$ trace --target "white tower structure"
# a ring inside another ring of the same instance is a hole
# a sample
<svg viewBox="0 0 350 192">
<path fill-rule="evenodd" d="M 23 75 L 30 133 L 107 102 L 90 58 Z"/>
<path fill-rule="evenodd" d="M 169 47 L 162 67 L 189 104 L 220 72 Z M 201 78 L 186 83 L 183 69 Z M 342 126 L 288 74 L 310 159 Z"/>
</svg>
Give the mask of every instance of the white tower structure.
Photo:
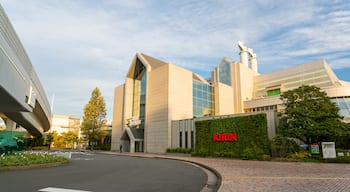
<svg viewBox="0 0 350 192">
<path fill-rule="evenodd" d="M 257 63 L 257 59 L 256 55 L 253 51 L 253 49 L 248 48 L 248 52 L 250 56 L 249 62 L 250 60 L 250 65 L 249 67 L 254 71 L 257 73 L 258 72 Z"/>
<path fill-rule="evenodd" d="M 244 42 L 238 41 L 238 46 L 240 49 L 240 60 L 242 64 L 248 66 L 248 48 L 242 43 Z"/>
<path fill-rule="evenodd" d="M 253 51 L 253 49 L 246 47 L 243 42 L 239 41 L 238 42 L 238 46 L 240 50 L 240 60 L 242 64 L 247 66 L 257 73 L 258 72 L 257 61 L 257 57 L 256 55 Z M 248 59 L 248 54 L 249 56 L 249 60 Z M 249 64 L 248 65 L 248 60 L 249 62 Z"/>
</svg>

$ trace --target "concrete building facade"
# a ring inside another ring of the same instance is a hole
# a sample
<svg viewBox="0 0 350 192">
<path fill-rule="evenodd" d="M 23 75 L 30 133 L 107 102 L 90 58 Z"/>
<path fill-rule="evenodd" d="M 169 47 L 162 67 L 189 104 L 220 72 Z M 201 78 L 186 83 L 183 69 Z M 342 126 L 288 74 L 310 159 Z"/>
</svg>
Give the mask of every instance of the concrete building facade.
<svg viewBox="0 0 350 192">
<path fill-rule="evenodd" d="M 193 118 L 192 82 L 195 77 L 192 72 L 172 64 L 163 62 L 144 54 L 138 53 L 134 59 L 127 75 L 125 83 L 115 89 L 114 112 L 112 126 L 113 126 L 112 137 L 112 150 L 119 150 L 119 146 L 123 145 L 124 150 L 131 151 L 158 152 L 162 152 L 171 145 L 171 120 L 176 119 Z"/>
<path fill-rule="evenodd" d="M 51 127 L 50 132 L 55 132 L 59 135 L 63 134 L 62 133 L 71 131 L 75 133 L 80 137 L 80 126 L 81 118 L 77 116 L 73 116 L 65 115 L 54 114 L 52 117 L 52 123 Z"/>
<path fill-rule="evenodd" d="M 341 115 L 348 119 L 350 118 L 350 83 L 338 79 L 325 60 L 318 60 L 266 74 L 258 74 L 257 56 L 252 49 L 246 47 L 243 43 L 239 42 L 241 62 L 236 62 L 224 57 L 213 71 L 211 78 L 207 80 L 192 72 L 172 64 L 164 62 L 141 53 L 136 53 L 126 77 L 125 83 L 115 89 L 112 141 L 112 150 L 119 150 L 122 144 L 124 151 L 138 152 L 163 153 L 169 147 L 181 147 L 190 148 L 194 146 L 194 129 L 193 122 L 199 118 L 210 118 L 216 116 L 261 112 L 279 111 L 283 110 L 280 94 L 303 85 L 314 85 L 319 87 L 328 94 L 339 107 Z M 270 118 L 268 125 L 272 123 L 276 121 Z M 269 136 L 273 137 L 273 131 Z"/>
</svg>

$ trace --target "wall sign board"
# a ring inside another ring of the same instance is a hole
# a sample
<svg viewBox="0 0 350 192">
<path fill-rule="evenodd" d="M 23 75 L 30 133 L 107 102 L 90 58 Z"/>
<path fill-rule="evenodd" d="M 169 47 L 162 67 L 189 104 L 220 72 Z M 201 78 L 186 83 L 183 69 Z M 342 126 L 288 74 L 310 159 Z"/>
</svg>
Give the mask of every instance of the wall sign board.
<svg viewBox="0 0 350 192">
<path fill-rule="evenodd" d="M 237 141 L 237 137 L 236 133 L 222 133 L 218 134 L 213 134 L 213 141 L 216 142 L 230 142 Z"/>
</svg>

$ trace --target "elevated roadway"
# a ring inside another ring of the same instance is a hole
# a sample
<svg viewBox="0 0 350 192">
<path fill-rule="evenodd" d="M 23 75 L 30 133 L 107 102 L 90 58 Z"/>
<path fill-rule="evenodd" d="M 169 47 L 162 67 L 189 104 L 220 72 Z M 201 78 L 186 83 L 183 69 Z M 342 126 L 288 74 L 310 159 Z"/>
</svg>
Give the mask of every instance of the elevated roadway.
<svg viewBox="0 0 350 192">
<path fill-rule="evenodd" d="M 3 9 L 0 4 L 0 116 L 7 121 L 12 121 L 26 129 L 32 136 L 41 136 L 46 131 L 50 130 L 50 119 L 51 115 L 50 106 L 42 85 L 26 52 Z"/>
</svg>

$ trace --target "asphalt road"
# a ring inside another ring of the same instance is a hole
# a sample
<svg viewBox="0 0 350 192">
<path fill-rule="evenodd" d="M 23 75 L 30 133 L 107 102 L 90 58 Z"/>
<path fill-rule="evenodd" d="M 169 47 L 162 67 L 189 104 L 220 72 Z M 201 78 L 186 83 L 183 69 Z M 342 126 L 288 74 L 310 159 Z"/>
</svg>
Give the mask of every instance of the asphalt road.
<svg viewBox="0 0 350 192">
<path fill-rule="evenodd" d="M 148 158 L 142 158 L 97 154 L 73 154 L 69 164 L 56 167 L 0 172 L 0 192 L 35 192 L 39 191 L 54 192 L 77 192 L 81 191 L 102 192 L 115 192 L 119 191 L 126 192 L 143 191 L 141 192 L 153 191 L 185 192 L 187 191 L 191 192 L 200 191 L 205 185 L 207 180 L 207 176 L 204 171 L 200 168 L 184 162 L 172 160 Z"/>
</svg>

